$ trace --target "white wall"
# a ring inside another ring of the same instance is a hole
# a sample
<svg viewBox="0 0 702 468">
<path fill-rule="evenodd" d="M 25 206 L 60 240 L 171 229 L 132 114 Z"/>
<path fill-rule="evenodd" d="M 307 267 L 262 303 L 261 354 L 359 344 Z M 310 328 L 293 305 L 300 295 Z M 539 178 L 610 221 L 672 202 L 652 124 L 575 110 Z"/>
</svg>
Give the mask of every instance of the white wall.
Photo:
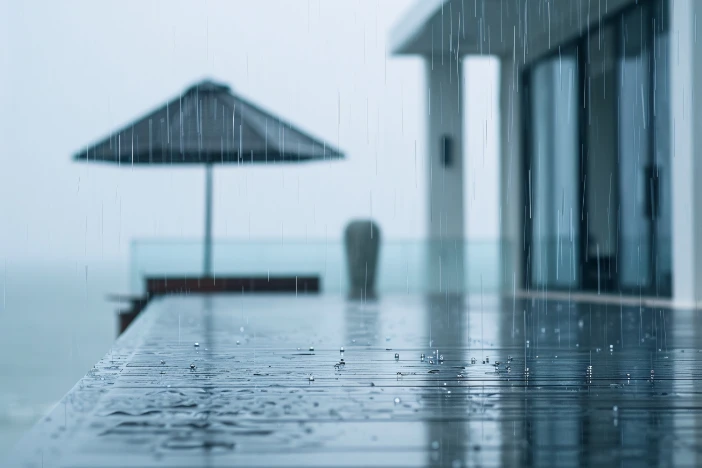
<svg viewBox="0 0 702 468">
<path fill-rule="evenodd" d="M 499 59 L 495 57 L 466 56 L 463 61 L 464 79 L 465 84 L 464 91 L 465 98 L 463 103 L 465 115 L 464 124 L 464 174 L 465 182 L 464 205 L 466 211 L 465 220 L 465 235 L 468 240 L 476 242 L 496 242 L 500 235 L 500 187 L 499 183 L 500 163 L 500 141 L 499 76 L 500 70 Z"/>
<path fill-rule="evenodd" d="M 702 295 L 702 183 L 702 159 L 698 153 L 702 143 L 702 110 L 698 104 L 698 84 L 702 82 L 702 49 L 697 41 L 697 19 L 702 13 L 702 3 L 695 0 L 676 0 L 669 2 L 671 27 L 670 55 L 671 103 L 672 166 L 673 224 L 673 294 L 676 301 L 688 304 L 697 303 Z"/>
</svg>

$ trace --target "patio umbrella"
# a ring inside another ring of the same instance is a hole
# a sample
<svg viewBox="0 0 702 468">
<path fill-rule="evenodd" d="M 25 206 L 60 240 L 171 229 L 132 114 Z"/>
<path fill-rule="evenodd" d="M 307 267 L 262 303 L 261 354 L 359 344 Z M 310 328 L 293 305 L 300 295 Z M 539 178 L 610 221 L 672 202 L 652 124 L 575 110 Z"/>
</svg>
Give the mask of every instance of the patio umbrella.
<svg viewBox="0 0 702 468">
<path fill-rule="evenodd" d="M 259 107 L 231 91 L 227 85 L 206 80 L 189 87 L 180 95 L 153 111 L 76 154 L 73 160 L 112 163 L 125 166 L 142 165 L 156 165 L 203 164 L 206 172 L 205 197 L 204 276 L 212 276 L 212 169 L 214 164 L 241 164 L 287 162 L 294 163 L 315 160 L 323 160 L 344 158 L 342 153 L 324 142 L 309 135 L 287 122 L 266 112 Z"/>
</svg>

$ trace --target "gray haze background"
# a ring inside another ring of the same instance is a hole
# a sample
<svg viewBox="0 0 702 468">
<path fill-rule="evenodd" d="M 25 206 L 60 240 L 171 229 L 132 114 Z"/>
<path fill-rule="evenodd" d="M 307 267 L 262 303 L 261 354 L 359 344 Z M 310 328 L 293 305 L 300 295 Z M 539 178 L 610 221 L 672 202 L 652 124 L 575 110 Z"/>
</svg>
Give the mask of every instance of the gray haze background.
<svg viewBox="0 0 702 468">
<path fill-rule="evenodd" d="M 137 237 L 202 238 L 204 171 L 199 168 L 131 168 L 72 163 L 71 154 L 181 92 L 187 85 L 206 77 L 226 82 L 254 102 L 344 149 L 348 158 L 342 162 L 276 167 L 218 167 L 215 172 L 214 231 L 215 238 L 321 238 L 338 239 L 349 218 L 371 216 L 379 222 L 386 238 L 420 239 L 426 236 L 425 112 L 426 88 L 422 59 L 387 56 L 388 31 L 413 2 L 406 0 L 109 1 L 0 1 L 0 295 L 0 411 L 0 454 L 108 350 L 114 335 L 113 307 L 104 301 L 105 293 L 127 291 L 129 242 Z M 466 180 L 467 234 L 472 240 L 497 238 L 497 66 L 490 59 L 476 59 L 466 62 Z"/>
</svg>

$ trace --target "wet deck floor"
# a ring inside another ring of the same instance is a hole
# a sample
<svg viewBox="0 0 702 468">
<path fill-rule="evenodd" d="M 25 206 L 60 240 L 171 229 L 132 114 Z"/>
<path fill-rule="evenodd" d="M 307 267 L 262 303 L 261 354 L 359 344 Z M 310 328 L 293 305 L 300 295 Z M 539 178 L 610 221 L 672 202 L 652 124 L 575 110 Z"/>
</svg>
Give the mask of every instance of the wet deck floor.
<svg viewBox="0 0 702 468">
<path fill-rule="evenodd" d="M 177 467 L 448 466 L 702 466 L 702 312 L 479 297 L 386 297 L 374 303 L 353 303 L 332 297 L 219 295 L 210 297 L 176 296 L 155 300 L 114 346 L 112 350 L 19 445 L 9 464 L 30 467 Z"/>
</svg>

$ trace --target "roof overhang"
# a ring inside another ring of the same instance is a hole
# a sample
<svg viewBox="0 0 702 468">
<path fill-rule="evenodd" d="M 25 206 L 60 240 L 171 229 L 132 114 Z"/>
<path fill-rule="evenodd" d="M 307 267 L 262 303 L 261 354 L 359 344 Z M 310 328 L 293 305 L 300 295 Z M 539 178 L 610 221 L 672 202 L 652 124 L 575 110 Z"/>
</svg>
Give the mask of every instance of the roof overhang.
<svg viewBox="0 0 702 468">
<path fill-rule="evenodd" d="M 635 0 L 609 0 L 605 2 L 574 0 L 561 0 L 553 2 L 514 0 L 418 0 L 392 29 L 389 38 L 391 52 L 396 55 L 464 55 L 471 54 L 513 56 L 520 62 L 527 62 L 577 37 L 589 27 L 598 23 L 602 18 L 619 13 L 622 9 L 642 2 Z"/>
<path fill-rule="evenodd" d="M 442 6 L 449 0 L 416 0 L 413 6 L 407 10 L 400 20 L 395 24 L 390 33 L 390 48 L 393 54 L 418 54 L 420 50 L 423 50 L 422 44 L 424 41 L 423 33 L 431 23 L 436 21 L 437 12 L 440 14 Z"/>
</svg>

